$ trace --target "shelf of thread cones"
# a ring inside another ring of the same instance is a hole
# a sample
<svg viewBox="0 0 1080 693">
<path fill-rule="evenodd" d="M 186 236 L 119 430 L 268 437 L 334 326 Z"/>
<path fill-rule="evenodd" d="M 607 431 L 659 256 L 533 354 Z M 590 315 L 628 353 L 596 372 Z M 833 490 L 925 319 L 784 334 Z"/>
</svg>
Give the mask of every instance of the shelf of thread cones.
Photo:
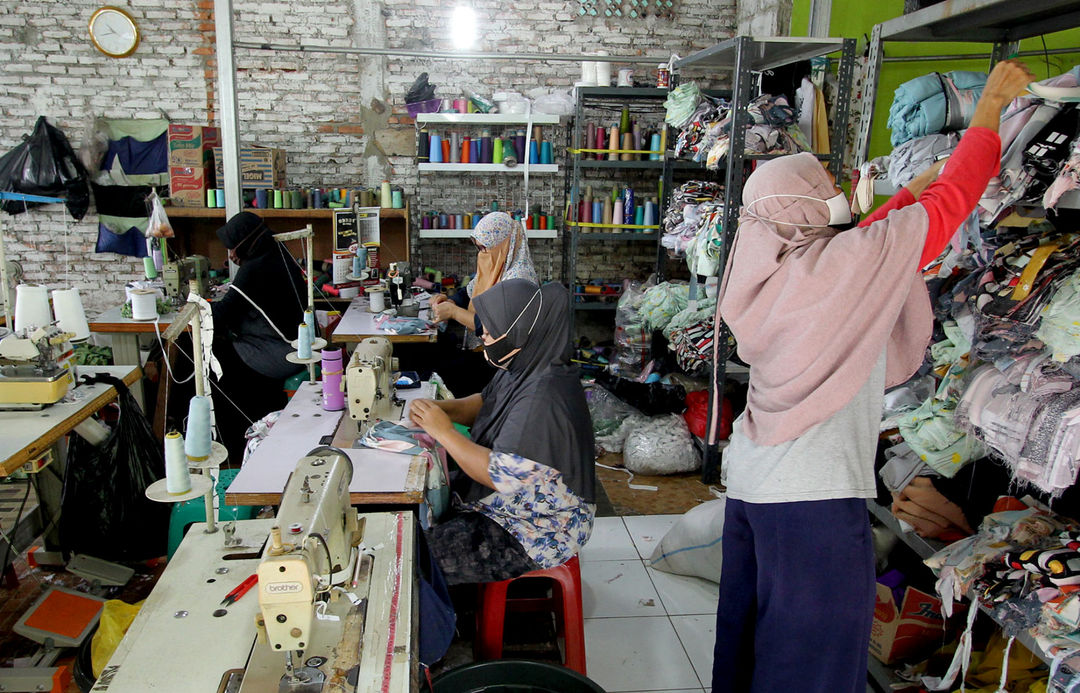
<svg viewBox="0 0 1080 693">
<path fill-rule="evenodd" d="M 336 209 L 329 208 L 281 209 L 244 208 L 249 211 L 266 218 L 321 218 L 332 219 Z M 223 208 L 187 207 L 165 207 L 166 214 L 171 217 L 179 218 L 224 219 L 227 211 Z M 406 218 L 407 209 L 382 208 L 379 213 L 380 218 Z"/>
<path fill-rule="evenodd" d="M 524 114 L 498 113 L 485 114 L 481 113 L 464 114 L 460 113 L 422 113 L 417 115 L 415 122 L 419 124 L 482 125 L 542 125 L 559 125 L 561 116 L 539 113 L 528 116 Z"/>
<path fill-rule="evenodd" d="M 473 235 L 473 230 L 460 229 L 424 229 L 418 231 L 418 237 L 422 239 L 462 239 L 469 238 Z M 525 231 L 526 237 L 530 239 L 554 239 L 558 237 L 558 231 L 554 229 L 546 229 L 534 230 L 530 229 Z"/>
<path fill-rule="evenodd" d="M 600 160 L 582 159 L 576 164 L 582 168 L 601 168 L 624 169 L 662 169 L 664 165 L 664 160 Z"/>
<path fill-rule="evenodd" d="M 504 164 L 485 163 L 422 163 L 417 166 L 420 173 L 450 172 L 459 173 L 510 173 L 523 175 L 526 167 L 523 163 L 513 166 L 508 166 Z M 555 164 L 531 164 L 528 168 L 530 175 L 554 174 L 559 172 L 559 166 Z"/>
</svg>

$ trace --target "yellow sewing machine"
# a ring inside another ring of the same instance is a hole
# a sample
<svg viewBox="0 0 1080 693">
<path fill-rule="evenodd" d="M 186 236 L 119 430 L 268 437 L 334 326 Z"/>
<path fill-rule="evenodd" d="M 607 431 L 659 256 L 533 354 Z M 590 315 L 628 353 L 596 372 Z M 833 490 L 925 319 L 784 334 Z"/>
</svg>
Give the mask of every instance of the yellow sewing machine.
<svg viewBox="0 0 1080 693">
<path fill-rule="evenodd" d="M 392 356 L 393 350 L 391 342 L 386 337 L 370 337 L 358 343 L 346 369 L 344 382 L 350 418 L 356 422 L 359 434 L 363 434 L 374 420 L 397 420 L 401 415 L 402 402 L 397 399 L 392 377 L 393 372 L 397 370 L 397 362 Z"/>
<path fill-rule="evenodd" d="M 73 352 L 70 340 L 74 335 L 54 326 L 33 329 L 25 338 L 12 333 L 0 341 L 0 409 L 37 409 L 56 402 L 63 398 L 74 381 L 71 362 Z"/>
<path fill-rule="evenodd" d="M 402 693 L 418 690 L 418 670 L 413 659 L 415 521 L 412 512 L 360 513 L 350 506 L 348 487 L 353 471 L 349 458 L 336 448 L 318 447 L 300 460 L 286 485 L 276 519 L 238 521 L 224 525 L 224 532 L 206 534 L 201 523 L 193 525 L 97 682 L 108 693 L 215 691 L 234 693 L 358 693 L 381 689 Z M 221 600 L 257 575 L 255 586 L 228 605 Z"/>
</svg>

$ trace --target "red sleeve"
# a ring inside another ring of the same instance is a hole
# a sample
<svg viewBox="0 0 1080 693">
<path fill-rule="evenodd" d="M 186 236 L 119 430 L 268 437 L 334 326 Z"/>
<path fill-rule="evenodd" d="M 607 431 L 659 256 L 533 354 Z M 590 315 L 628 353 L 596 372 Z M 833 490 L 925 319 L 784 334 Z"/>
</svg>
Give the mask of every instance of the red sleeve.
<svg viewBox="0 0 1080 693">
<path fill-rule="evenodd" d="M 998 133 L 986 128 L 969 128 L 938 178 L 920 196 L 918 201 L 926 210 L 929 220 L 929 227 L 919 267 L 925 266 L 942 252 L 959 226 L 970 214 L 983 194 L 991 178 L 1000 171 L 1001 141 Z"/>
<path fill-rule="evenodd" d="M 910 191 L 906 187 L 902 187 L 897 193 L 893 195 L 890 199 L 871 214 L 859 222 L 858 227 L 866 227 L 875 222 L 886 217 L 891 211 L 905 207 L 917 201 Z"/>
</svg>

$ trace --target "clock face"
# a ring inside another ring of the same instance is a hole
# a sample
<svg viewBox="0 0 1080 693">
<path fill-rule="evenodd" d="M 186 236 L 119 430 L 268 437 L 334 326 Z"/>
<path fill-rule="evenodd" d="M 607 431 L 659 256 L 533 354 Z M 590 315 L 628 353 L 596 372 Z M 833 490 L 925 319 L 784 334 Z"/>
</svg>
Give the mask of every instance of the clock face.
<svg viewBox="0 0 1080 693">
<path fill-rule="evenodd" d="M 139 32 L 133 18 L 122 9 L 113 7 L 103 7 L 95 11 L 89 22 L 89 28 L 92 40 L 95 46 L 104 53 L 112 57 L 123 57 L 132 54 L 139 43 Z"/>
</svg>

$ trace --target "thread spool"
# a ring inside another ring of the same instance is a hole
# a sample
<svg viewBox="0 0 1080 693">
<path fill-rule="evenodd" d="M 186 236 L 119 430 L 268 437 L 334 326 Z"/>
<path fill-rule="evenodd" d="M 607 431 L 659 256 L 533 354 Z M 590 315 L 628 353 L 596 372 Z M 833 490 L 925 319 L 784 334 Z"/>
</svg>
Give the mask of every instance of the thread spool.
<svg viewBox="0 0 1080 693">
<path fill-rule="evenodd" d="M 417 156 L 418 162 L 423 163 L 427 162 L 430 154 L 430 140 L 429 133 L 425 130 L 421 130 L 418 137 L 417 152 Z"/>
<path fill-rule="evenodd" d="M 596 85 L 602 87 L 607 87 L 611 86 L 611 63 L 607 61 L 595 61 Z M 601 52 L 597 55 L 606 56 L 607 52 Z"/>
<path fill-rule="evenodd" d="M 608 135 L 609 139 L 608 144 L 608 151 L 609 149 L 608 160 L 619 160 L 619 154 L 615 151 L 619 149 L 620 143 L 620 132 L 617 126 L 612 126 L 609 130 Z"/>
<path fill-rule="evenodd" d="M 626 150 L 631 150 L 634 148 L 632 132 L 623 132 L 621 136 L 621 149 Z M 619 158 L 624 161 L 630 161 L 634 159 L 634 154 L 624 151 Z"/>
<path fill-rule="evenodd" d="M 389 181 L 385 180 L 381 183 L 380 198 L 380 206 L 383 208 L 393 208 L 393 200 L 391 188 Z"/>
<path fill-rule="evenodd" d="M 156 319 L 158 316 L 156 302 L 157 296 L 157 292 L 153 290 L 143 289 L 131 290 L 132 319 L 143 321 Z"/>
<path fill-rule="evenodd" d="M 469 140 L 469 159 L 471 163 L 479 163 L 481 160 L 481 156 L 480 152 L 481 148 L 481 140 L 474 138 Z"/>
<path fill-rule="evenodd" d="M 580 84 L 583 86 L 595 86 L 597 83 L 597 79 L 596 62 L 592 61 L 582 61 L 581 66 L 581 73 Z"/>
<path fill-rule="evenodd" d="M 621 225 L 624 223 L 623 212 L 623 201 L 621 199 L 614 201 L 612 208 L 612 225 Z"/>
<path fill-rule="evenodd" d="M 513 144 L 516 155 L 517 161 L 524 161 L 525 153 L 525 136 L 523 130 L 519 130 L 513 137 Z"/>
<path fill-rule="evenodd" d="M 178 431 L 170 431 L 165 438 L 166 491 L 170 494 L 178 495 L 186 493 L 191 490 L 190 474 L 185 453 L 185 442 L 183 436 Z"/>
<path fill-rule="evenodd" d="M 216 201 L 215 206 L 218 208 L 225 208 L 225 200 L 224 189 L 220 188 L 215 189 L 215 193 Z"/>
<path fill-rule="evenodd" d="M 580 221 L 587 223 L 591 223 L 593 219 L 593 210 L 594 204 L 591 199 L 585 199 L 581 205 L 580 214 Z"/>
<path fill-rule="evenodd" d="M 630 132 L 631 126 L 630 115 L 628 105 L 624 104 L 621 112 L 620 123 L 619 122 L 620 131 L 624 133 Z"/>
<path fill-rule="evenodd" d="M 479 158 L 478 162 L 483 163 L 488 163 L 492 162 L 492 139 L 488 130 L 483 130 L 481 134 Z"/>
<path fill-rule="evenodd" d="M 471 140 L 469 137 L 465 137 L 461 143 L 460 163 L 473 163 L 470 156 Z"/>
<path fill-rule="evenodd" d="M 592 217 L 591 221 L 594 223 L 603 223 L 604 213 L 604 203 L 601 201 L 594 200 L 592 204 Z"/>
<path fill-rule="evenodd" d="M 633 144 L 633 149 L 641 151 L 643 148 L 643 136 L 639 125 L 636 121 L 632 126 Z M 641 154 L 635 154 L 631 156 L 633 160 L 637 160 L 641 158 Z"/>
<path fill-rule="evenodd" d="M 300 189 L 296 189 L 291 192 L 292 202 L 292 209 L 304 209 L 303 193 Z"/>
<path fill-rule="evenodd" d="M 449 159 L 450 163 L 461 163 L 460 158 L 460 141 L 461 137 L 460 133 L 453 132 L 450 136 L 450 145 L 449 150 L 450 157 Z"/>
<path fill-rule="evenodd" d="M 596 139 L 596 125 L 590 121 L 586 126 L 585 140 L 582 147 L 588 149 L 594 147 Z M 589 153 L 584 155 L 585 158 L 591 159 L 595 158 L 595 154 Z"/>
<path fill-rule="evenodd" d="M 385 289 L 379 287 L 367 288 L 366 291 L 370 303 L 369 308 L 370 312 L 377 313 L 381 312 L 385 310 Z"/>
<path fill-rule="evenodd" d="M 627 217 L 632 215 L 635 205 L 635 201 L 633 189 L 629 187 L 626 187 L 622 196 L 624 204 L 624 212 Z"/>
<path fill-rule="evenodd" d="M 303 317 L 303 321 L 308 327 L 309 338 L 313 343 L 315 340 L 315 335 L 317 323 L 314 313 L 310 309 L 304 311 Z"/>
<path fill-rule="evenodd" d="M 634 212 L 635 224 L 640 226 L 644 224 L 644 206 L 639 205 L 634 208 Z"/>
<path fill-rule="evenodd" d="M 255 189 L 255 208 L 265 209 L 267 205 L 267 191 L 264 189 Z"/>
<path fill-rule="evenodd" d="M 159 244 L 155 244 L 152 250 L 152 257 L 156 272 L 161 272 L 163 268 L 163 250 Z M 165 239 L 161 239 L 162 244 Z"/>
<path fill-rule="evenodd" d="M 19 284 L 16 289 L 15 326 L 16 331 L 47 326 L 51 321 L 47 291 L 47 287 L 35 285 Z"/>
<path fill-rule="evenodd" d="M 216 197 L 214 189 L 206 189 L 206 208 L 214 208 L 216 205 Z"/>
<path fill-rule="evenodd" d="M 343 372 L 342 363 L 342 349 L 330 349 L 322 351 L 323 407 L 325 411 L 339 411 L 345 408 L 344 394 L 341 385 Z"/>
<path fill-rule="evenodd" d="M 211 450 L 210 408 L 210 397 L 196 395 L 191 398 L 189 405 L 186 434 L 184 441 L 184 451 L 188 460 L 195 462 L 206 460 L 210 456 Z"/>
<path fill-rule="evenodd" d="M 603 217 L 602 215 L 603 224 L 608 226 L 612 225 L 613 213 L 612 199 L 605 197 L 603 205 Z"/>
<path fill-rule="evenodd" d="M 441 136 L 433 132 L 430 136 L 430 142 L 429 159 L 431 163 L 443 163 L 442 152 Z"/>
<path fill-rule="evenodd" d="M 455 214 L 455 229 L 465 229 L 464 222 L 464 214 Z"/>
<path fill-rule="evenodd" d="M 650 160 L 660 160 L 662 155 L 659 150 L 661 145 L 661 138 L 659 133 L 655 133 L 651 135 L 650 148 L 653 152 L 649 156 Z"/>
<path fill-rule="evenodd" d="M 529 164 L 539 164 L 540 160 L 538 146 L 536 139 L 530 141 L 529 146 Z"/>
<path fill-rule="evenodd" d="M 555 219 L 554 215 L 546 215 L 546 228 L 551 230 L 555 229 Z"/>
<path fill-rule="evenodd" d="M 312 356 L 312 345 L 309 330 L 309 326 L 305 323 L 301 323 L 298 328 L 297 339 L 297 357 L 300 359 L 310 359 Z"/>
<path fill-rule="evenodd" d="M 492 142 L 492 158 L 490 162 L 483 162 L 486 163 L 502 163 L 503 157 L 503 140 L 500 138 L 495 138 Z"/>
<path fill-rule="evenodd" d="M 78 289 L 77 288 L 53 290 L 52 294 L 54 315 L 61 330 L 74 334 L 73 340 L 82 340 L 89 337 L 90 332 L 84 309 Z"/>
<path fill-rule="evenodd" d="M 545 141 L 541 143 L 541 147 L 540 164 L 553 164 L 553 148 L 551 142 Z"/>
<path fill-rule="evenodd" d="M 279 189 L 273 189 L 273 209 L 281 209 L 283 204 L 282 197 L 282 191 Z"/>
<path fill-rule="evenodd" d="M 450 138 L 443 138 L 441 142 L 442 153 L 441 154 L 443 162 L 451 162 L 450 155 Z"/>
<path fill-rule="evenodd" d="M 152 256 L 143 257 L 144 269 L 144 276 L 150 280 L 157 278 L 157 270 Z"/>
</svg>

